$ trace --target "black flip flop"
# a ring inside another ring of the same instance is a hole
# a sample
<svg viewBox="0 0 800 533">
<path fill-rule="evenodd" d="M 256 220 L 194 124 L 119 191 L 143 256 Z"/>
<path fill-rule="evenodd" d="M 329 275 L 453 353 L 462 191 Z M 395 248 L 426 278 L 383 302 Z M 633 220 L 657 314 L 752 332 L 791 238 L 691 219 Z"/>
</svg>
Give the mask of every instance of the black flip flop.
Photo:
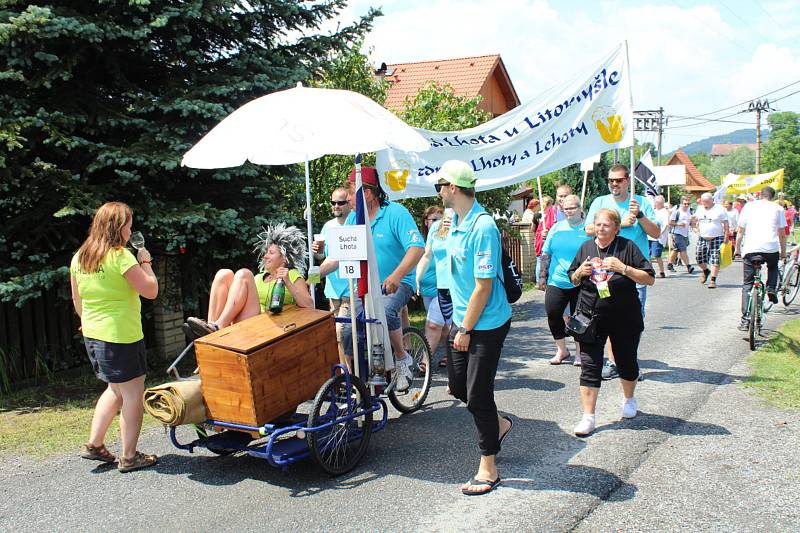
<svg viewBox="0 0 800 533">
<path fill-rule="evenodd" d="M 506 431 L 499 439 L 498 442 L 499 447 L 502 447 L 502 444 L 506 438 L 513 428 L 514 423 L 512 418 L 506 415 L 501 417 L 502 418 L 508 421 L 510 424 L 509 428 Z"/>
<path fill-rule="evenodd" d="M 462 494 L 469 496 L 477 496 L 486 494 L 491 492 L 501 483 L 501 479 L 499 476 L 495 481 L 483 480 L 478 480 L 475 478 L 470 479 L 468 482 L 469 487 L 489 487 L 489 490 L 477 491 L 471 491 L 467 488 L 462 488 L 461 490 Z"/>
</svg>

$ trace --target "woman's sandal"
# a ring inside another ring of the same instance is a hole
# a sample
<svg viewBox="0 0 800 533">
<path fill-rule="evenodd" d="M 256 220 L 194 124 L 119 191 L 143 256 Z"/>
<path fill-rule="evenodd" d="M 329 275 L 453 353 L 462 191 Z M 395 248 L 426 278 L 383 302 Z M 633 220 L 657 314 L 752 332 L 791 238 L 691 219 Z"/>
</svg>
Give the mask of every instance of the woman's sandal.
<svg viewBox="0 0 800 533">
<path fill-rule="evenodd" d="M 549 360 L 549 364 L 554 365 L 559 365 L 571 356 L 571 352 L 567 352 L 567 354 L 562 357 L 557 354 L 552 358 Z"/>
<path fill-rule="evenodd" d="M 124 473 L 152 466 L 156 464 L 159 458 L 155 455 L 145 454 L 137 451 L 132 459 L 125 459 L 124 457 L 120 457 L 118 467 L 119 472 Z"/>
<path fill-rule="evenodd" d="M 88 443 L 87 443 L 82 446 L 81 457 L 86 459 L 102 461 L 103 462 L 112 463 L 116 461 L 116 457 L 112 453 L 108 451 L 104 444 L 96 447 Z"/>
</svg>

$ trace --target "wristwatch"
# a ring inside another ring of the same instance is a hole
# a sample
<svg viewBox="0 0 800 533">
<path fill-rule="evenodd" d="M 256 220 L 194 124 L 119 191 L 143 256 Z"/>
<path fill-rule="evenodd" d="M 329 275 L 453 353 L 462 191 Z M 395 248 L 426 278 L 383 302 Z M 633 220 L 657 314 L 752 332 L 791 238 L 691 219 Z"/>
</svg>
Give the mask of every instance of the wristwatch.
<svg viewBox="0 0 800 533">
<path fill-rule="evenodd" d="M 471 335 L 472 331 L 473 330 L 465 330 L 467 329 L 463 327 L 459 327 L 457 330 L 458 333 L 462 335 Z"/>
<path fill-rule="evenodd" d="M 638 211 L 636 215 L 636 218 L 639 219 L 644 217 L 644 213 L 642 211 Z"/>
</svg>

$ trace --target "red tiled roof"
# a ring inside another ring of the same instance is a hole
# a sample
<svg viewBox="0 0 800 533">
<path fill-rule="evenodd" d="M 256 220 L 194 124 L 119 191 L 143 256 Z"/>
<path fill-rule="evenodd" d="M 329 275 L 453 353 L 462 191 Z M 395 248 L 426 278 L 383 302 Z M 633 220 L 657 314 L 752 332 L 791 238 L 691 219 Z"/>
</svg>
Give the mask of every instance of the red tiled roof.
<svg viewBox="0 0 800 533">
<path fill-rule="evenodd" d="M 741 147 L 746 147 L 754 151 L 757 149 L 757 144 L 753 143 L 751 144 L 714 144 L 713 143 L 710 156 L 722 156 L 727 155 Z"/>
<path fill-rule="evenodd" d="M 486 81 L 493 73 L 498 64 L 503 65 L 499 55 L 487 55 L 454 59 L 391 64 L 387 66 L 387 70 L 392 74 L 385 77 L 391 84 L 386 99 L 385 106 L 390 110 L 401 110 L 406 98 L 413 99 L 421 88 L 432 81 L 442 85 L 448 85 L 452 87 L 456 95 L 473 97 L 479 94 Z M 508 84 L 515 100 L 519 102 L 509 78 Z M 507 77 L 504 67 L 503 74 Z"/>
<path fill-rule="evenodd" d="M 714 190 L 716 187 L 703 176 L 692 162 L 687 154 L 680 148 L 673 155 L 666 164 L 669 165 L 683 164 L 685 166 L 686 178 L 686 183 L 684 187 L 687 191 L 694 192 L 704 192 Z"/>
</svg>

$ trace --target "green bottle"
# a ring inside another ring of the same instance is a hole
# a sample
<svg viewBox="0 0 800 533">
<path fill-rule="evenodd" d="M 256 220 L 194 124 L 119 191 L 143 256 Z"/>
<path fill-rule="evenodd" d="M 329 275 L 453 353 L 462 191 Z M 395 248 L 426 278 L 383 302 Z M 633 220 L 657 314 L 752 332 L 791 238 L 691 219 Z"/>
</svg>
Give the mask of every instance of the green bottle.
<svg viewBox="0 0 800 533">
<path fill-rule="evenodd" d="M 282 311 L 283 303 L 285 292 L 285 287 L 283 279 L 279 278 L 276 282 L 273 288 L 271 300 L 269 306 L 269 311 L 273 314 L 278 314 Z"/>
</svg>

